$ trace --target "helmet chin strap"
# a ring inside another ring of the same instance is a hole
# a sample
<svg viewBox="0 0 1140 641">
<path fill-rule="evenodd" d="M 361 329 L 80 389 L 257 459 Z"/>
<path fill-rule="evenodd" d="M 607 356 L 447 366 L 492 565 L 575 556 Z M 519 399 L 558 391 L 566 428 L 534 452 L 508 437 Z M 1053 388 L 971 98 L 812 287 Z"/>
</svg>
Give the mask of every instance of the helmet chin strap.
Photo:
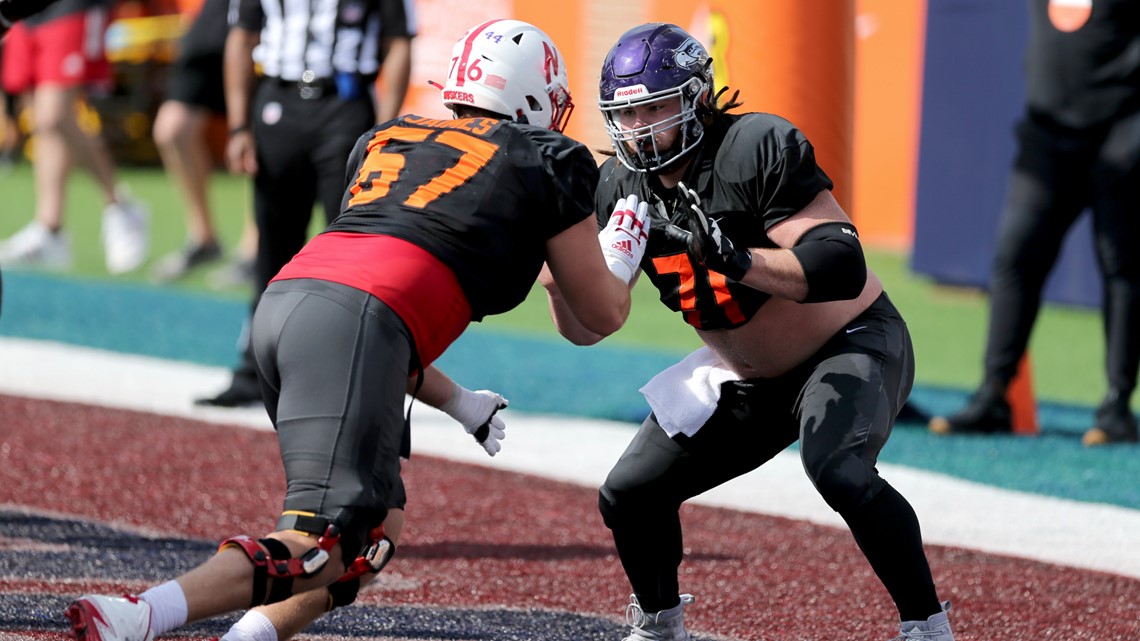
<svg viewBox="0 0 1140 641">
<path fill-rule="evenodd" d="M 656 154 L 657 158 L 661 161 L 656 167 L 646 170 L 648 173 L 656 175 L 665 175 L 674 172 L 685 160 L 685 158 L 691 156 L 699 148 L 699 144 L 694 145 L 682 151 L 676 150 L 684 144 L 681 136 L 677 136 L 669 148 L 662 151 Z"/>
</svg>

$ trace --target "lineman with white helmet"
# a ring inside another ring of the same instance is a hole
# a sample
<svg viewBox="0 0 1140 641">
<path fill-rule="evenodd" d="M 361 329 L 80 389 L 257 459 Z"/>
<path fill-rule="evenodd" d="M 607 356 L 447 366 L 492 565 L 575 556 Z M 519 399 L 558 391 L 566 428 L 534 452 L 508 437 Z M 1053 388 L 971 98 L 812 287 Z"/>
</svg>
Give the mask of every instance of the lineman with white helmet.
<svg viewBox="0 0 1140 641">
<path fill-rule="evenodd" d="M 260 538 L 241 536 L 228 539 L 216 555 L 190 572 L 133 597 L 82 596 L 67 610 L 76 638 L 149 640 L 188 622 L 277 601 L 336 582 L 369 545 L 369 533 L 386 518 L 385 499 L 399 482 L 399 454 L 405 426 L 404 401 L 409 375 L 442 405 L 451 395 L 430 365 L 474 321 L 512 309 L 524 300 L 545 264 L 567 307 L 595 334 L 608 335 L 621 327 L 630 310 L 629 280 L 641 258 L 649 230 L 645 207 L 621 207 L 599 235 L 592 206 L 599 171 L 588 149 L 560 133 L 573 107 L 562 57 L 547 35 L 532 25 L 514 20 L 489 20 L 467 31 L 454 47 L 442 98 L 457 118 L 443 121 L 409 114 L 375 127 L 359 139 L 351 156 L 341 214 L 278 273 L 261 298 L 252 323 L 252 344 L 266 407 L 278 433 L 288 488 L 276 530 Z"/>
</svg>

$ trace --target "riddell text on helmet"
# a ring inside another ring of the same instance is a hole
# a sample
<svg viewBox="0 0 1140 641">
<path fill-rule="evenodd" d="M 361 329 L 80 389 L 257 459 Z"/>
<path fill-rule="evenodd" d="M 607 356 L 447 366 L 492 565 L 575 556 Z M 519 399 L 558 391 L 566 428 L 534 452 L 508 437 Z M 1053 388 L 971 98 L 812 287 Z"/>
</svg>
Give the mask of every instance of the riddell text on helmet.
<svg viewBox="0 0 1140 641">
<path fill-rule="evenodd" d="M 644 85 L 639 84 L 633 86 L 615 89 L 614 96 L 615 99 L 624 98 L 630 98 L 649 94 L 649 92 Z"/>
</svg>

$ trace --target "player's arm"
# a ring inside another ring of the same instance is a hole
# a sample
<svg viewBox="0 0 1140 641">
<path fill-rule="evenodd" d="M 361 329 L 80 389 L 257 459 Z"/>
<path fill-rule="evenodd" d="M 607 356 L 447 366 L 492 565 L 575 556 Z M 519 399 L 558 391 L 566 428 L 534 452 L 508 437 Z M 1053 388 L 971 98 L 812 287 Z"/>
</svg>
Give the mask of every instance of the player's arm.
<svg viewBox="0 0 1140 641">
<path fill-rule="evenodd" d="M 650 223 L 647 204 L 632 195 L 618 201 L 605 227 L 594 235 L 596 228 L 593 216 L 572 227 L 573 234 L 553 250 L 548 242 L 548 259 L 539 276 L 539 282 L 546 288 L 551 316 L 559 333 L 576 345 L 593 345 L 621 327 L 628 315 L 630 304 L 629 293 L 639 274 L 639 265 L 647 247 Z M 611 297 L 599 299 L 599 304 L 612 306 L 600 309 L 589 306 L 596 289 Z M 594 256 L 602 254 L 603 262 L 599 265 Z"/>
<path fill-rule="evenodd" d="M 508 406 L 508 400 L 497 393 L 487 390 L 472 391 L 456 383 L 434 365 L 423 370 L 423 380 L 417 392 L 418 376 L 409 377 L 407 391 L 421 401 L 446 413 L 458 422 L 485 450 L 492 457 L 501 450 L 501 442 L 505 437 L 505 425 L 497 413 Z"/>
<path fill-rule="evenodd" d="M 539 283 L 543 285 L 547 293 L 549 313 L 554 324 L 559 333 L 573 344 L 583 346 L 592 345 L 601 341 L 605 336 L 588 330 L 572 313 L 553 278 L 548 265 L 544 264 L 538 278 Z"/>
<path fill-rule="evenodd" d="M 259 0 L 232 0 L 238 3 L 237 22 L 230 25 L 225 44 L 223 57 L 223 78 L 229 139 L 226 150 L 226 164 L 231 173 L 251 175 L 257 173 L 257 167 L 251 123 L 251 106 L 255 82 L 255 71 L 252 53 L 260 40 L 260 30 L 264 15 Z"/>
<path fill-rule="evenodd" d="M 593 216 L 586 218 L 547 241 L 547 261 L 539 279 L 547 290 L 552 318 L 561 334 L 575 344 L 586 345 L 595 343 L 619 329 L 628 317 L 630 309 L 630 287 L 635 277 L 648 240 L 649 222 L 646 203 L 637 203 L 635 195 L 619 201 L 605 228 L 599 234 Z"/>
<path fill-rule="evenodd" d="M 698 197 L 682 185 L 677 186 L 688 205 L 688 237 L 690 254 L 707 267 L 743 284 L 779 297 L 806 303 L 856 299 L 866 285 L 867 269 L 857 231 L 829 190 L 822 190 L 801 210 L 772 226 L 767 235 L 779 248 L 738 248 L 721 232 L 717 223 L 704 214 Z"/>
<path fill-rule="evenodd" d="M 753 249 L 754 266 L 743 282 L 749 286 L 800 302 L 813 303 L 855 299 L 862 293 L 867 281 L 867 268 L 857 230 L 829 190 L 820 191 L 804 209 L 769 229 L 768 236 L 780 249 Z"/>
<path fill-rule="evenodd" d="M 412 17 L 407 14 L 404 2 L 400 0 L 381 0 L 381 21 L 382 28 L 380 44 L 381 66 L 377 84 L 378 94 L 377 123 L 382 123 L 401 115 L 411 75 L 412 63 L 412 38 L 415 34 Z"/>
</svg>

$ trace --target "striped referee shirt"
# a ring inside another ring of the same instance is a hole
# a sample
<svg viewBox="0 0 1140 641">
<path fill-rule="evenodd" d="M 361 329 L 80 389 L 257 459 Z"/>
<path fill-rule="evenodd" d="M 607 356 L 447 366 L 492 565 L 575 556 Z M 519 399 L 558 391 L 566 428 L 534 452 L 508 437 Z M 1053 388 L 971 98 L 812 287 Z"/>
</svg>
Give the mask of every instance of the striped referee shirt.
<svg viewBox="0 0 1140 641">
<path fill-rule="evenodd" d="M 353 73 L 373 78 L 380 69 L 381 39 L 415 36 L 415 18 L 413 0 L 235 0 L 237 4 L 236 16 L 232 16 L 231 25 L 262 34 L 253 54 L 254 61 L 259 63 L 266 76 L 292 81 L 331 78 L 338 73 Z"/>
</svg>

